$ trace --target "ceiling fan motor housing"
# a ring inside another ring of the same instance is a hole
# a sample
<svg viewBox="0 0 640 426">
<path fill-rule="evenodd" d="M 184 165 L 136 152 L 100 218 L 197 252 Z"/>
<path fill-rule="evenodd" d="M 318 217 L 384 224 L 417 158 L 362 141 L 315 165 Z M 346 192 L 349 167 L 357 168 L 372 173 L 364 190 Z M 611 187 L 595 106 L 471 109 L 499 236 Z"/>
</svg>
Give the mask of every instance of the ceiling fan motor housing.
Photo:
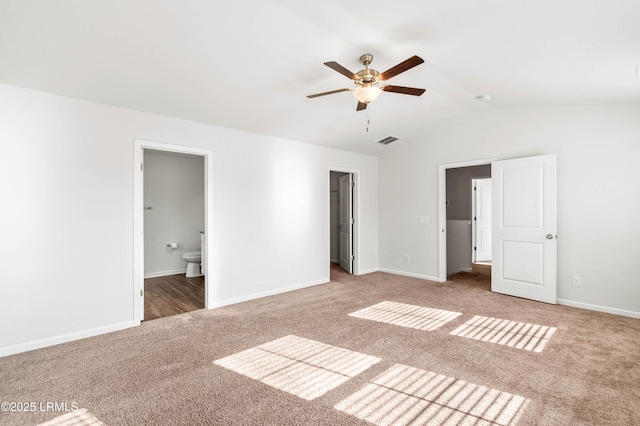
<svg viewBox="0 0 640 426">
<path fill-rule="evenodd" d="M 376 70 L 368 68 L 357 72 L 356 75 L 359 78 L 355 82 L 360 85 L 365 84 L 374 84 L 378 82 L 380 73 Z"/>
<path fill-rule="evenodd" d="M 374 84 L 378 82 L 380 73 L 376 70 L 368 68 L 373 59 L 373 54 L 366 53 L 359 58 L 359 62 L 365 66 L 364 70 L 359 71 L 355 74 L 358 78 L 354 82 L 359 85 L 369 85 Z"/>
</svg>

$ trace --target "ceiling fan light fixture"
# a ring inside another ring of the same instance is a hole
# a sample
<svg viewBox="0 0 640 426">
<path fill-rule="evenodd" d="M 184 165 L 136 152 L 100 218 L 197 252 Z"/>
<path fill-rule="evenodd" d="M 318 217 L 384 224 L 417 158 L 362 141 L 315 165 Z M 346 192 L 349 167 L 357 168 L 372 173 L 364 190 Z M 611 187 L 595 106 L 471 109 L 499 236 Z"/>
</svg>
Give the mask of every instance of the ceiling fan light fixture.
<svg viewBox="0 0 640 426">
<path fill-rule="evenodd" d="M 365 85 L 359 87 L 352 91 L 353 96 L 361 103 L 367 104 L 375 100 L 382 93 L 382 89 L 376 86 L 372 85 Z"/>
</svg>

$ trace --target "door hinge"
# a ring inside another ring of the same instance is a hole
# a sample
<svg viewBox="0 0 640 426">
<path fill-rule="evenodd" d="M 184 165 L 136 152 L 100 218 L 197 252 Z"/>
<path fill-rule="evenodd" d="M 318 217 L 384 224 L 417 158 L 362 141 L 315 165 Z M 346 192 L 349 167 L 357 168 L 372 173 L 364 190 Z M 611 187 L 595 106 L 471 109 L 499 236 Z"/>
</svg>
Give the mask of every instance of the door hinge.
<svg viewBox="0 0 640 426">
<path fill-rule="evenodd" d="M 143 171 L 143 163 L 140 163 L 140 171 Z"/>
<path fill-rule="evenodd" d="M 144 289 L 140 289 L 140 297 L 144 297 Z"/>
<path fill-rule="evenodd" d="M 353 255 L 351 255 L 351 261 L 354 261 L 355 260 L 355 256 Z"/>
<path fill-rule="evenodd" d="M 474 247 L 474 251 L 477 251 L 477 247 Z"/>
<path fill-rule="evenodd" d="M 476 221 L 477 221 L 477 218 L 474 216 L 473 220 Z"/>
</svg>

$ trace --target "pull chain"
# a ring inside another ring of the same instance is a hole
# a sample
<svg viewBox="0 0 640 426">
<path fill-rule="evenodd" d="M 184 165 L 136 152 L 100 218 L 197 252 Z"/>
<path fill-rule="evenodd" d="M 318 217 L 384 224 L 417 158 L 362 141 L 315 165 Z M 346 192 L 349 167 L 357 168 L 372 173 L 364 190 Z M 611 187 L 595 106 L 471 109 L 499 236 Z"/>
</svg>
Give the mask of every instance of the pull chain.
<svg viewBox="0 0 640 426">
<path fill-rule="evenodd" d="M 367 108 L 367 118 L 366 131 L 368 134 L 369 130 L 370 120 L 369 112 L 369 108 Z"/>
</svg>

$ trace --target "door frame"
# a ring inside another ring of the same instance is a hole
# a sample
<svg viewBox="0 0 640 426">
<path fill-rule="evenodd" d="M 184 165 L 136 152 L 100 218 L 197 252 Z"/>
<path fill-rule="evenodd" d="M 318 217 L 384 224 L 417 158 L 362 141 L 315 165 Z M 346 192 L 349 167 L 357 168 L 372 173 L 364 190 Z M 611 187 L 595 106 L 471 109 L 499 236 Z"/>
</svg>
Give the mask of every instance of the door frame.
<svg viewBox="0 0 640 426">
<path fill-rule="evenodd" d="M 331 259 L 331 231 L 330 227 L 331 207 L 331 195 L 330 190 L 331 176 L 331 172 L 346 173 L 351 174 L 354 183 L 353 192 L 353 217 L 354 221 L 353 232 L 353 254 L 354 258 L 352 275 L 359 275 L 360 267 L 360 252 L 359 248 L 360 222 L 360 170 L 334 166 L 329 166 L 327 174 L 327 186 L 326 190 L 327 196 L 327 239 L 327 277 L 330 277 Z"/>
<path fill-rule="evenodd" d="M 354 189 L 354 179 L 353 174 L 347 173 L 342 175 L 338 178 L 339 212 L 338 216 L 339 226 L 339 239 L 338 246 L 339 264 L 341 268 L 351 274 L 353 273 L 354 256 L 353 247 L 354 235 L 353 231 L 354 225 L 353 203 Z M 346 234 L 347 240 L 347 247 L 343 247 L 343 238 Z M 348 227 L 345 233 L 343 226 Z"/>
<path fill-rule="evenodd" d="M 447 259 L 446 254 L 447 250 L 446 215 L 446 171 L 449 169 L 485 165 L 490 164 L 498 158 L 488 158 L 484 159 L 472 160 L 454 163 L 442 164 L 438 166 L 438 181 L 439 185 L 438 196 L 438 218 L 439 216 L 438 241 L 439 246 L 438 253 L 438 282 L 446 282 L 447 276 Z"/>
<path fill-rule="evenodd" d="M 472 233 L 471 231 L 472 239 L 471 256 L 472 264 L 477 262 L 476 257 L 478 251 L 473 248 L 477 248 L 477 210 L 477 191 L 474 189 L 476 185 L 476 181 L 481 180 L 491 180 L 491 176 L 486 177 L 471 177 L 471 213 Z"/>
<path fill-rule="evenodd" d="M 133 245 L 133 317 L 134 325 L 139 325 L 144 319 L 144 214 L 144 175 L 143 171 L 144 149 L 169 152 L 196 155 L 204 157 L 204 211 L 205 251 L 206 255 L 202 260 L 208 273 L 204 276 L 205 286 L 205 310 L 213 305 L 209 299 L 214 293 L 213 288 L 212 272 L 208 265 L 214 265 L 212 253 L 212 241 L 211 232 L 213 228 L 213 187 L 212 183 L 213 171 L 213 151 L 208 149 L 138 139 L 134 139 L 134 154 L 133 171 L 134 179 L 133 202 L 133 228 L 134 232 Z"/>
</svg>

